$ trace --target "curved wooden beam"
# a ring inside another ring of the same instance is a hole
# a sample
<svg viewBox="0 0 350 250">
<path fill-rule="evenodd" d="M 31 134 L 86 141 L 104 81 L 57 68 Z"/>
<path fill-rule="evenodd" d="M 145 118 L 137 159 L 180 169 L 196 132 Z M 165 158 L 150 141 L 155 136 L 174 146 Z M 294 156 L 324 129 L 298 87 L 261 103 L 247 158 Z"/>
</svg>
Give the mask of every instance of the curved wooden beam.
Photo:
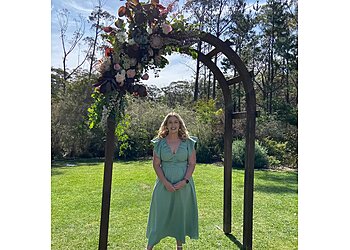
<svg viewBox="0 0 350 250">
<path fill-rule="evenodd" d="M 256 115 L 256 100 L 254 87 L 251 76 L 245 65 L 238 55 L 235 53 L 229 45 L 218 38 L 208 33 L 202 32 L 201 40 L 206 42 L 220 49 L 220 51 L 227 57 L 237 70 L 243 83 L 243 85 L 246 95 L 246 108 L 247 118 L 246 129 L 245 168 L 244 191 L 244 205 L 243 238 L 243 247 L 246 249 L 252 249 L 253 216 L 253 200 L 254 178 L 254 168 L 255 146 L 255 137 Z M 227 146 L 232 150 L 232 144 L 229 146 L 225 144 L 225 148 Z M 229 229 L 227 227 L 225 231 Z"/>
</svg>

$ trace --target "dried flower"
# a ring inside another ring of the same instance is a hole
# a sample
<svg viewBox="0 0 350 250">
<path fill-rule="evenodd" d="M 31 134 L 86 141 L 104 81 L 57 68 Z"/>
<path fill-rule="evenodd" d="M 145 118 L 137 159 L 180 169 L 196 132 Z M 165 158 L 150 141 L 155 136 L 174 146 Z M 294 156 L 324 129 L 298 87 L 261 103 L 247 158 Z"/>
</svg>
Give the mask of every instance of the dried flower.
<svg viewBox="0 0 350 250">
<path fill-rule="evenodd" d="M 158 55 L 154 57 L 154 62 L 156 65 L 160 65 L 162 60 L 162 57 L 159 55 Z"/>
<path fill-rule="evenodd" d="M 148 49 L 148 55 L 151 57 L 153 57 L 154 53 L 152 48 L 150 46 Z"/>
<path fill-rule="evenodd" d="M 121 6 L 118 11 L 118 13 L 119 17 L 123 17 L 126 13 L 126 7 L 125 6 Z"/>
<path fill-rule="evenodd" d="M 149 75 L 146 73 L 143 75 L 142 75 L 141 79 L 144 80 L 148 80 L 149 79 Z"/>
<path fill-rule="evenodd" d="M 113 54 L 114 51 L 113 48 L 106 48 L 105 51 L 105 56 L 108 57 L 112 54 Z"/>
<path fill-rule="evenodd" d="M 129 69 L 129 71 L 128 69 L 126 73 L 128 78 L 134 78 L 136 74 L 136 71 L 133 69 Z"/>
<path fill-rule="evenodd" d="M 108 33 L 114 30 L 112 29 L 114 28 L 107 26 L 109 27 L 105 27 L 101 28 L 104 29 L 102 30 Z"/>
<path fill-rule="evenodd" d="M 114 64 L 114 69 L 118 71 L 122 68 L 121 67 L 120 64 L 116 63 L 118 64 Z"/>
<path fill-rule="evenodd" d="M 135 66 L 137 65 L 137 59 L 135 58 L 131 58 L 130 61 L 130 66 L 134 67 Z"/>
<path fill-rule="evenodd" d="M 151 35 L 150 42 L 151 47 L 156 49 L 160 49 L 163 45 L 162 39 L 160 35 L 156 34 L 152 34 L 154 35 Z"/>
</svg>

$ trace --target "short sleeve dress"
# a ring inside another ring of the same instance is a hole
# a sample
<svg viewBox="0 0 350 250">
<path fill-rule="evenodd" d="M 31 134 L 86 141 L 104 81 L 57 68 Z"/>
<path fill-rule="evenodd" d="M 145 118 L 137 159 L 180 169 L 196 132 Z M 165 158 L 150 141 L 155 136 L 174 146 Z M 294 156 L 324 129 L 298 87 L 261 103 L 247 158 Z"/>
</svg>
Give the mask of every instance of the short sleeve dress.
<svg viewBox="0 0 350 250">
<path fill-rule="evenodd" d="M 174 192 L 169 192 L 157 177 L 152 196 L 149 215 L 146 235 L 148 239 L 148 245 L 153 246 L 159 242 L 163 238 L 169 236 L 175 238 L 185 244 L 185 237 L 188 236 L 192 239 L 198 239 L 198 212 L 195 188 L 192 176 L 188 183 L 181 189 Z M 188 164 L 188 159 L 194 148 L 197 138 L 191 137 L 181 142 L 176 152 L 172 153 L 171 149 L 167 143 L 165 138 L 152 140 L 154 147 L 155 154 L 161 159 L 161 167 L 167 180 L 174 184 L 182 180 L 185 176 Z"/>
</svg>

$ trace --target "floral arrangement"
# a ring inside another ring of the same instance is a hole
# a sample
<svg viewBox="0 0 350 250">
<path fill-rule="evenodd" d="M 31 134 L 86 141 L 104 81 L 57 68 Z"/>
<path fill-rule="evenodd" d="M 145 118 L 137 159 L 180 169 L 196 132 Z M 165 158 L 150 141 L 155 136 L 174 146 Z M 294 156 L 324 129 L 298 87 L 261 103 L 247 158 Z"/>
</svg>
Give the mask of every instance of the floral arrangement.
<svg viewBox="0 0 350 250">
<path fill-rule="evenodd" d="M 121 6 L 118 11 L 119 18 L 114 23 L 115 27 L 102 27 L 104 33 L 103 38 L 107 40 L 112 47 L 105 47 L 105 54 L 103 58 L 98 61 L 95 67 L 101 75 L 97 83 L 93 85 L 100 93 L 105 94 L 114 91 L 118 91 L 122 93 L 128 92 L 136 96 L 145 97 L 147 93 L 145 86 L 138 84 L 141 80 L 148 80 L 149 76 L 148 71 L 153 68 L 156 78 L 158 75 L 159 68 L 163 68 L 168 62 L 164 56 L 165 52 L 163 47 L 167 44 L 169 44 L 169 40 L 165 36 L 172 32 L 172 27 L 169 21 L 167 21 L 167 16 L 172 10 L 176 1 L 173 2 L 166 7 L 160 4 L 159 1 L 153 0 L 149 4 L 141 3 L 137 0 L 125 2 L 125 6 Z M 128 22 L 128 32 L 126 29 L 126 25 L 122 17 L 126 17 Z"/>
<path fill-rule="evenodd" d="M 150 3 L 142 3 L 137 0 L 127 0 L 124 6 L 121 6 L 118 11 L 119 18 L 115 21 L 114 26 L 100 27 L 104 32 L 101 37 L 108 42 L 104 55 L 96 64 L 95 67 L 100 75 L 97 81 L 94 85 L 96 91 L 91 95 L 96 101 L 89 110 L 90 127 L 97 123 L 99 115 L 102 113 L 101 122 L 105 128 L 107 118 L 113 112 L 116 118 L 122 119 L 125 106 L 124 99 L 125 94 L 128 92 L 134 96 L 141 97 L 147 96 L 147 91 L 145 86 L 141 84 L 141 80 L 149 80 L 149 71 L 153 70 L 155 77 L 159 76 L 158 72 L 168 64 L 168 60 L 164 56 L 174 51 L 180 52 L 180 48 L 185 48 L 188 54 L 188 49 L 194 42 L 198 41 L 199 37 L 195 25 L 188 25 L 182 15 L 176 16 L 175 14 L 170 22 L 168 16 L 174 8 L 175 4 L 178 0 L 175 0 L 166 6 L 161 5 L 158 0 L 151 0 Z M 196 53 L 192 53 L 192 57 L 196 57 Z"/>
</svg>

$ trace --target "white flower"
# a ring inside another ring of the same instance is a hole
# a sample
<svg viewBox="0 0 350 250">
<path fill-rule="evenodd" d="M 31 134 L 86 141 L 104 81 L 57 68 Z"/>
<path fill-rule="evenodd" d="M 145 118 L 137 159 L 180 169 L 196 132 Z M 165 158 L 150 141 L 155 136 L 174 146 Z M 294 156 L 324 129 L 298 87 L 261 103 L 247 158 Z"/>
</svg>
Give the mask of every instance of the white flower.
<svg viewBox="0 0 350 250">
<path fill-rule="evenodd" d="M 126 37 L 124 33 L 120 32 L 119 31 L 116 35 L 117 40 L 122 43 L 124 43 L 126 41 Z"/>
<path fill-rule="evenodd" d="M 129 39 L 128 43 L 129 45 L 133 45 L 137 43 L 135 41 L 132 37 L 132 39 Z"/>
<path fill-rule="evenodd" d="M 121 72 L 116 74 L 118 75 L 115 76 L 117 82 L 120 83 L 120 86 L 123 86 L 125 78 L 125 70 L 121 70 Z"/>
</svg>

